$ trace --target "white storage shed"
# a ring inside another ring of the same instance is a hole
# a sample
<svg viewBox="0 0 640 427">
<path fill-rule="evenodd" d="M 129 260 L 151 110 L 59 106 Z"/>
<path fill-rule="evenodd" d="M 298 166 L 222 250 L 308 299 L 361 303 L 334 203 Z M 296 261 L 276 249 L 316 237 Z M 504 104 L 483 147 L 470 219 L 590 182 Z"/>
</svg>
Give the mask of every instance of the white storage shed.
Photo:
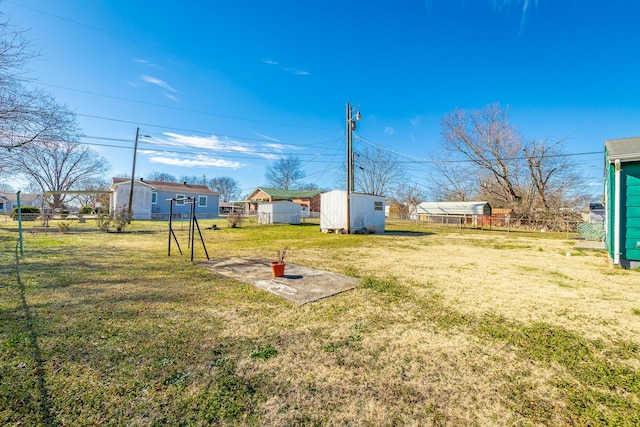
<svg viewBox="0 0 640 427">
<path fill-rule="evenodd" d="M 301 220 L 301 210 L 300 205 L 289 201 L 277 201 L 279 202 L 265 203 L 258 204 L 257 215 L 259 224 L 300 224 Z"/>
<path fill-rule="evenodd" d="M 350 233 L 369 232 L 379 234 L 384 233 L 385 225 L 385 197 L 359 193 L 350 193 Z M 347 198 L 345 190 L 335 190 L 321 194 L 320 223 L 320 229 L 324 232 L 341 232 L 346 231 L 346 214 Z"/>
</svg>

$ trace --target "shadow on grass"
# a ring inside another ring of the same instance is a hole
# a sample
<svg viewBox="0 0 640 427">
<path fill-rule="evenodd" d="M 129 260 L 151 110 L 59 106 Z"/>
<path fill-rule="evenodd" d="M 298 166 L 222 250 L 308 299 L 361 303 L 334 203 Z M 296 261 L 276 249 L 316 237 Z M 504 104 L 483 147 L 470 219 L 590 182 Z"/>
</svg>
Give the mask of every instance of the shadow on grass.
<svg viewBox="0 0 640 427">
<path fill-rule="evenodd" d="M 433 232 L 423 232 L 404 230 L 395 230 L 391 231 L 385 231 L 383 235 L 394 236 L 413 237 L 417 237 L 430 235 L 434 235 L 437 233 Z"/>
<path fill-rule="evenodd" d="M 51 413 L 51 404 L 46 383 L 45 373 L 43 361 L 36 331 L 34 325 L 34 319 L 29 306 L 26 300 L 25 291 L 25 287 L 20 276 L 20 267 L 18 252 L 18 245 L 16 244 L 15 256 L 16 264 L 16 279 L 20 296 L 21 308 L 24 314 L 25 323 L 28 334 L 29 343 L 31 346 L 33 359 L 36 367 L 32 370 L 32 374 L 36 377 L 39 396 L 39 409 L 42 425 L 49 426 L 53 426 L 58 425 Z"/>
</svg>

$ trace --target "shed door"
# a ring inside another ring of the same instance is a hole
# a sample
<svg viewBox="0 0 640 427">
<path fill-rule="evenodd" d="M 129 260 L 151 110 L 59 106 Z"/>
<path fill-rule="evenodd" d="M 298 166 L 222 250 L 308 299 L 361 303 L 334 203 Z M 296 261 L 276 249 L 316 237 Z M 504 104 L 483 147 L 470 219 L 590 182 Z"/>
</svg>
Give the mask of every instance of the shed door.
<svg viewBox="0 0 640 427">
<path fill-rule="evenodd" d="M 622 199 L 625 203 L 621 210 L 621 223 L 623 227 L 621 231 L 621 239 L 624 243 L 624 247 L 621 254 L 623 259 L 635 261 L 640 261 L 640 164 L 623 165 L 623 170 L 625 174 L 623 181 L 624 185 Z"/>
</svg>

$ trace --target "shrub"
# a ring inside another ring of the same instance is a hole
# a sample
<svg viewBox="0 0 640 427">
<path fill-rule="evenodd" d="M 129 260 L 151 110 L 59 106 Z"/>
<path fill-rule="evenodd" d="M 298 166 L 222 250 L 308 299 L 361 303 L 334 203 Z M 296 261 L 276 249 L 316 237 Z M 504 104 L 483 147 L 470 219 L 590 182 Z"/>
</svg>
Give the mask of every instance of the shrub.
<svg viewBox="0 0 640 427">
<path fill-rule="evenodd" d="M 108 232 L 111 223 L 111 219 L 110 215 L 103 213 L 99 213 L 95 219 L 98 227 L 100 231 L 104 232 Z"/>
<path fill-rule="evenodd" d="M 237 212 L 230 212 L 228 215 L 228 223 L 231 228 L 234 228 L 241 227 L 244 218 L 242 214 Z"/>
<path fill-rule="evenodd" d="M 21 212 L 22 220 L 29 221 L 34 221 L 40 213 L 40 208 L 33 206 L 21 206 Z M 18 207 L 14 208 L 12 218 L 17 221 Z"/>
<path fill-rule="evenodd" d="M 70 229 L 70 224 L 66 222 L 60 222 L 59 224 L 58 222 L 58 227 L 61 233 L 66 234 Z"/>
<path fill-rule="evenodd" d="M 94 208 L 90 206 L 82 206 L 79 211 L 79 214 L 84 214 L 82 215 L 90 214 L 94 213 Z"/>
<path fill-rule="evenodd" d="M 96 218 L 96 222 L 99 228 L 103 232 L 109 232 L 111 227 L 115 228 L 115 232 L 123 232 L 128 222 L 129 215 L 127 210 L 123 209 L 116 209 L 112 215 L 103 213 L 99 213 Z"/>
<path fill-rule="evenodd" d="M 123 232 L 125 228 L 129 221 L 129 212 L 124 209 L 117 209 L 112 213 L 112 218 L 113 224 L 117 232 Z M 133 212 L 130 214 L 133 215 Z"/>
</svg>

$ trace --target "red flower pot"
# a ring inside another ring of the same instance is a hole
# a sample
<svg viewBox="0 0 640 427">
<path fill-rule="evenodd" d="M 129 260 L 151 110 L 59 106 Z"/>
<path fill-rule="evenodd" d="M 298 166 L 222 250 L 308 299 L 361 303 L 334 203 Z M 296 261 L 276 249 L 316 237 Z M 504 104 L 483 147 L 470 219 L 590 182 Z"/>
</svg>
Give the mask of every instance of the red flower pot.
<svg viewBox="0 0 640 427">
<path fill-rule="evenodd" d="M 277 261 L 273 261 L 271 262 L 272 276 L 275 277 L 280 277 L 284 276 L 284 274 L 286 263 L 278 263 Z"/>
</svg>

